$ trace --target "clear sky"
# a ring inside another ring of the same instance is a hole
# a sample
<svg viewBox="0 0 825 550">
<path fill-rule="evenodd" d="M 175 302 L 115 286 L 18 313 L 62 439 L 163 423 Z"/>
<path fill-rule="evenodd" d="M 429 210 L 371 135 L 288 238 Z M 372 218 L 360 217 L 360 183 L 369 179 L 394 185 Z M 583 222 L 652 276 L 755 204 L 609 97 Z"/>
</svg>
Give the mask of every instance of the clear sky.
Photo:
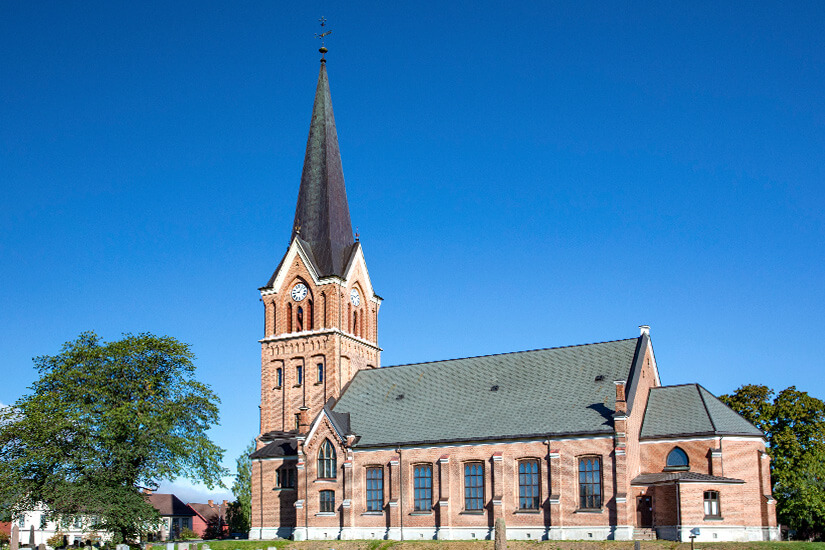
<svg viewBox="0 0 825 550">
<path fill-rule="evenodd" d="M 820 2 L 453 2 L 0 2 L 0 403 L 13 403 L 35 379 L 31 357 L 58 353 L 62 343 L 92 329 L 109 341 L 128 331 L 168 334 L 193 345 L 200 376 L 220 395 L 222 422 L 210 435 L 225 449 L 228 468 L 257 432 L 263 314 L 257 289 L 266 282 L 288 246 L 318 70 L 317 18 L 329 19 L 328 69 L 353 224 L 358 226 L 373 284 L 384 300 L 379 319 L 379 342 L 387 365 L 636 337 L 639 324 L 649 324 L 663 384 L 699 382 L 718 395 L 746 383 L 798 388 L 825 399 L 822 348 L 825 314 L 825 6 Z"/>
</svg>

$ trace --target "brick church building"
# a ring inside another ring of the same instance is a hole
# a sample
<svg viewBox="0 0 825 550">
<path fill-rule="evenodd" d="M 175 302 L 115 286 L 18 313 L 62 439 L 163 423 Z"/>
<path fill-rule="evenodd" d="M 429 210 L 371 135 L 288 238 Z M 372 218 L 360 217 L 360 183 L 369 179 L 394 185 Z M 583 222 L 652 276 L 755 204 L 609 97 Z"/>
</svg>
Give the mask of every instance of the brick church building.
<svg viewBox="0 0 825 550">
<path fill-rule="evenodd" d="M 660 538 L 687 541 L 691 529 L 699 528 L 699 540 L 777 540 L 778 534 L 764 435 L 700 385 L 662 386 L 648 327 L 643 325 L 637 337 L 596 343 L 381 368 L 377 320 L 382 300 L 372 286 L 361 243 L 353 237 L 326 68 L 322 58 L 289 250 L 261 291 L 265 315 L 265 333 L 262 340 L 260 431 L 252 458 L 252 539 L 486 539 L 492 537 L 496 520 L 504 517 L 508 537 L 516 539 L 605 539 Z"/>
</svg>

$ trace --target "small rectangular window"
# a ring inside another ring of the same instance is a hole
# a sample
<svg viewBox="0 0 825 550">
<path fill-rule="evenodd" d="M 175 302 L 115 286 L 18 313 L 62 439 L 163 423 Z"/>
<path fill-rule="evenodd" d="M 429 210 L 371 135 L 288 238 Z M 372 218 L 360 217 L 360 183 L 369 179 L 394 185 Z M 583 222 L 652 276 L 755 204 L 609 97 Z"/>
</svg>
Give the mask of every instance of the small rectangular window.
<svg viewBox="0 0 825 550">
<path fill-rule="evenodd" d="M 602 504 L 601 495 L 601 478 L 600 457 L 590 457 L 583 457 L 579 459 L 579 478 L 580 500 L 580 508 L 585 509 L 600 509 Z"/>
<path fill-rule="evenodd" d="M 297 472 L 295 468 L 282 468 L 276 471 L 276 487 L 283 489 L 291 489 L 296 487 L 296 477 Z"/>
<path fill-rule="evenodd" d="M 526 510 L 537 510 L 539 507 L 539 485 L 538 460 L 524 460 L 519 462 L 518 466 L 519 480 L 519 509 Z"/>
<path fill-rule="evenodd" d="M 324 381 L 324 367 L 323 363 L 319 363 L 317 364 L 318 374 L 318 382 L 320 383 Z"/>
<path fill-rule="evenodd" d="M 467 463 L 464 468 L 465 502 L 465 510 L 470 511 L 481 511 L 483 508 L 484 492 L 484 483 L 483 464 L 479 463 Z"/>
<path fill-rule="evenodd" d="M 303 367 L 298 365 L 296 370 L 297 376 L 297 384 L 300 385 L 303 383 Z"/>
<path fill-rule="evenodd" d="M 380 467 L 368 467 L 366 477 L 367 485 L 367 498 L 366 507 L 367 511 L 375 512 L 383 510 L 383 469 Z"/>
<path fill-rule="evenodd" d="M 301 414 L 297 413 L 293 416 L 295 416 L 295 429 L 296 431 L 300 431 L 300 415 Z"/>
<path fill-rule="evenodd" d="M 432 466 L 429 464 L 420 464 L 414 466 L 414 511 L 429 511 L 432 507 Z"/>
<path fill-rule="evenodd" d="M 704 491 L 704 512 L 706 518 L 717 518 L 721 517 L 720 510 L 719 493 L 716 491 Z"/>
<path fill-rule="evenodd" d="M 280 388 L 283 384 L 283 372 L 282 368 L 277 368 L 276 373 L 276 386 Z"/>
<path fill-rule="evenodd" d="M 320 512 L 335 512 L 335 500 L 334 491 L 330 490 L 321 490 L 320 493 Z"/>
</svg>

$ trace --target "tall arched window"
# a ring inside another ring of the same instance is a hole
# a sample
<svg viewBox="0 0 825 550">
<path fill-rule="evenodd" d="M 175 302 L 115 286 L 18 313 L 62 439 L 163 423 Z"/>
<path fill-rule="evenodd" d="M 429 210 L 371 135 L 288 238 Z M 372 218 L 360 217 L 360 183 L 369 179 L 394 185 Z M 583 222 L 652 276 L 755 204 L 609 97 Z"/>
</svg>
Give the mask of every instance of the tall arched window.
<svg viewBox="0 0 825 550">
<path fill-rule="evenodd" d="M 307 314 L 308 312 L 307 321 L 307 330 L 314 330 L 314 305 L 312 300 L 308 300 L 308 307 Z"/>
<path fill-rule="evenodd" d="M 356 310 L 354 313 L 353 311 L 353 318 L 352 333 L 356 335 L 357 337 L 358 333 L 358 314 Z"/>
<path fill-rule="evenodd" d="M 287 332 L 292 332 L 292 303 L 288 303 L 287 306 Z"/>
<path fill-rule="evenodd" d="M 303 309 L 300 305 L 299 307 L 298 305 L 296 318 L 297 322 L 296 324 L 297 328 L 298 333 L 299 332 L 304 330 L 304 316 Z"/>
<path fill-rule="evenodd" d="M 272 305 L 272 317 L 271 315 L 272 323 L 272 327 L 271 334 L 277 334 L 277 304 L 273 302 Z"/>
<path fill-rule="evenodd" d="M 317 477 L 320 479 L 336 479 L 336 453 L 334 448 L 330 441 L 327 438 L 322 444 L 318 454 L 318 473 Z"/>
<path fill-rule="evenodd" d="M 674 447 L 670 452 L 667 457 L 665 470 L 685 470 L 689 469 L 689 460 L 687 454 L 680 447 Z"/>
</svg>

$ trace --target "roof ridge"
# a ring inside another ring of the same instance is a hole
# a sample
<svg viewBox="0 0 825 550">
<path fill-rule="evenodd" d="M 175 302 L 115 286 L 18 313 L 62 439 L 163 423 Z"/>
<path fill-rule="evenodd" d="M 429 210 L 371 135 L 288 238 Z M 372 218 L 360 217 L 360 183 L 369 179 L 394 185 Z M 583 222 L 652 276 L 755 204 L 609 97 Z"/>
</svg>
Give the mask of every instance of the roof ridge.
<svg viewBox="0 0 825 550">
<path fill-rule="evenodd" d="M 651 390 L 658 389 L 665 389 L 681 387 L 693 386 L 697 386 L 699 384 L 695 383 L 684 383 L 682 384 L 662 385 L 658 386 L 654 386 L 650 388 Z"/>
<path fill-rule="evenodd" d="M 614 340 L 562 346 L 543 348 L 538 348 L 525 350 L 479 355 L 427 361 L 394 365 L 383 366 L 377 369 L 358 370 L 358 373 L 365 372 L 376 372 L 384 369 L 413 366 L 464 360 L 471 359 L 476 359 L 534 352 L 556 350 L 621 342 L 633 340 L 638 340 L 638 336 L 632 338 L 618 339 Z"/>
<path fill-rule="evenodd" d="M 702 403 L 709 420 L 712 428 L 715 433 L 718 432 L 717 428 L 709 409 L 706 402 L 700 386 L 697 382 L 694 385 Z"/>
</svg>

